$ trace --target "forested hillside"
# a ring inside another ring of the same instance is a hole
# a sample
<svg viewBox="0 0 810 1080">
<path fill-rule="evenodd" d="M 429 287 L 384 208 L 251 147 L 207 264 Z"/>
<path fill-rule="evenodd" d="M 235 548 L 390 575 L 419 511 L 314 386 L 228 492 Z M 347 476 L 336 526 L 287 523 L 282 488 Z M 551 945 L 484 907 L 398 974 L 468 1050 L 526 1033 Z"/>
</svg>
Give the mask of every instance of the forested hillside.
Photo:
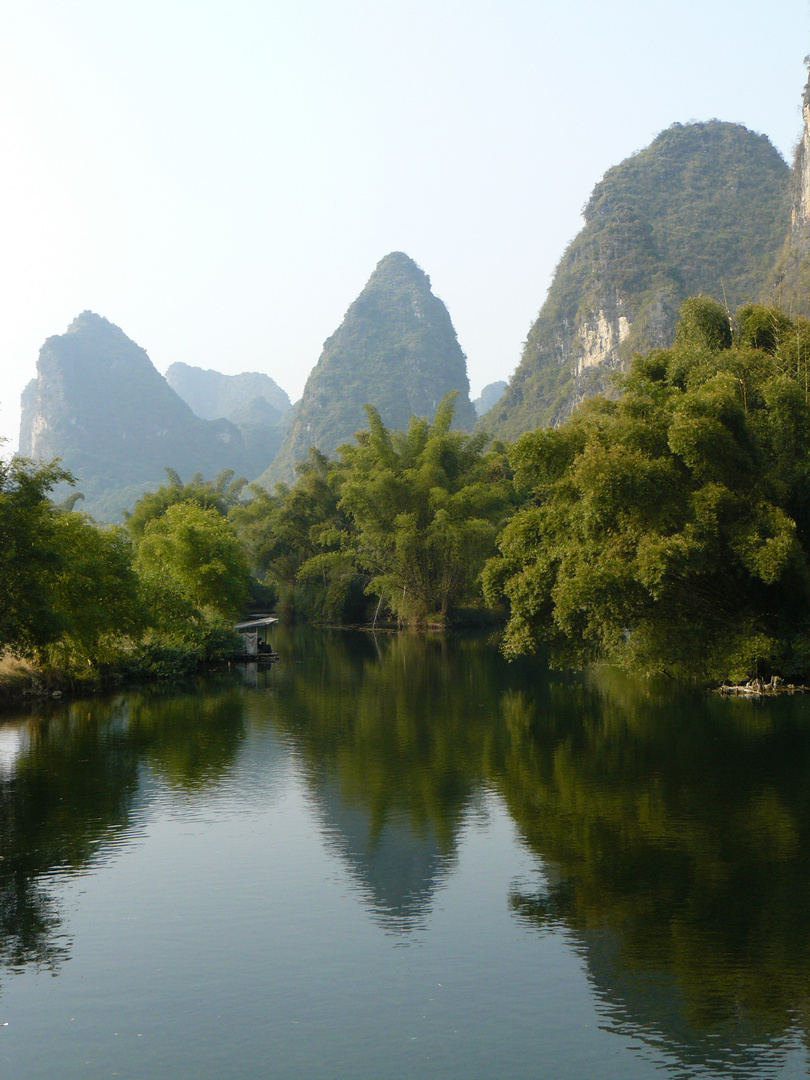
<svg viewBox="0 0 810 1080">
<path fill-rule="evenodd" d="M 340 327 L 325 343 L 319 362 L 308 378 L 301 401 L 297 405 L 276 460 L 260 481 L 268 486 L 278 479 L 291 480 L 296 462 L 305 458 L 311 445 L 328 455 L 365 425 L 364 404 L 374 405 L 386 425 L 404 429 L 412 415 L 431 417 L 447 391 L 457 390 L 456 421 L 460 427 L 471 428 L 476 416 L 470 401 L 465 359 L 445 305 L 432 293 L 428 276 L 406 255 L 397 251 L 381 260 L 365 287 L 348 310 Z"/>
<path fill-rule="evenodd" d="M 594 190 L 585 209 L 585 225 L 563 255 L 542 310 L 529 333 L 520 363 L 504 395 L 481 422 L 490 433 L 511 438 L 539 426 L 558 423 L 584 398 L 609 388 L 611 372 L 626 368 L 632 354 L 672 343 L 678 309 L 686 296 L 704 294 L 723 302 L 731 311 L 745 301 L 759 299 L 789 226 L 789 169 L 767 138 L 739 125 L 714 121 L 686 125 L 676 124 L 660 134 L 649 147 L 609 170 Z"/>
</svg>

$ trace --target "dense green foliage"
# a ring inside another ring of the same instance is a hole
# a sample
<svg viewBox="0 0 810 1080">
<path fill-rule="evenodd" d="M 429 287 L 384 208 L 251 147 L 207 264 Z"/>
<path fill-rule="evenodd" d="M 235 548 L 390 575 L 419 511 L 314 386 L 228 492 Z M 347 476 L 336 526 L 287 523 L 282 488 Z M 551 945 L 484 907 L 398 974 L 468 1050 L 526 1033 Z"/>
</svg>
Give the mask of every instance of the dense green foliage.
<svg viewBox="0 0 810 1080">
<path fill-rule="evenodd" d="M 57 466 L 39 467 L 17 458 L 0 475 L 2 552 L 7 597 L 0 616 L 0 646 L 69 670 L 137 657 L 151 669 L 190 665 L 232 647 L 232 624 L 251 601 L 286 616 L 342 623 L 390 618 L 410 626 L 453 623 L 461 607 L 481 605 L 481 570 L 486 603 L 509 605 L 504 649 L 513 656 L 549 645 L 555 662 L 578 667 L 604 658 L 638 671 L 717 679 L 764 675 L 810 677 L 810 324 L 759 304 L 740 308 L 733 325 L 723 305 L 699 295 L 684 302 L 672 347 L 636 358 L 613 398 L 593 397 L 560 427 L 526 434 L 511 448 L 452 429 L 455 393 L 446 394 L 432 418 L 413 418 L 405 431 L 389 430 L 375 407 L 366 405 L 368 425 L 330 459 L 313 447 L 291 486 L 279 484 L 272 493 L 224 470 L 213 482 L 196 475 L 186 484 L 169 468 L 167 484 L 141 498 L 123 528 L 100 528 L 85 515 L 49 502 L 48 492 L 69 476 Z"/>
<path fill-rule="evenodd" d="M 367 590 L 377 596 L 403 622 L 422 625 L 435 618 L 443 622 L 463 600 L 472 597 L 483 562 L 492 549 L 497 531 L 510 507 L 511 483 L 503 457 L 496 451 L 484 455 L 485 436 L 469 436 L 451 429 L 454 395 L 449 395 L 441 402 L 433 421 L 413 418 L 405 434 L 386 430 L 377 411 L 368 405 L 369 430 L 358 435 L 355 444 L 340 448 L 341 468 L 345 473 L 340 505 L 351 519 L 352 530 L 349 548 L 359 566 L 369 575 Z"/>
<path fill-rule="evenodd" d="M 351 524 L 340 506 L 340 487 L 342 476 L 334 463 L 312 446 L 306 460 L 298 463 L 296 482 L 291 486 L 277 484 L 272 495 L 258 485 L 251 486 L 251 502 L 232 508 L 230 515 L 247 550 L 253 572 L 264 579 L 276 596 L 280 613 L 287 617 L 301 616 L 319 621 L 336 622 L 355 622 L 365 619 L 367 603 L 363 590 L 364 581 L 353 561 L 342 552 Z"/>
<path fill-rule="evenodd" d="M 522 436 L 512 455 L 518 480 L 532 488 L 532 502 L 517 513 L 500 538 L 501 555 L 487 566 L 486 590 L 490 600 L 506 594 L 511 610 L 505 645 L 511 655 L 534 650 L 542 642 L 549 644 L 557 661 L 577 665 L 609 657 L 637 670 L 738 678 L 758 674 L 810 675 L 810 415 L 808 371 L 810 323 L 791 321 L 779 310 L 752 306 L 740 310 L 732 344 L 723 307 L 699 298 L 686 305 L 674 346 L 635 360 L 618 399 L 593 398 L 563 426 Z"/>
<path fill-rule="evenodd" d="M 308 460 L 299 465 L 299 478 L 292 487 L 280 484 L 271 495 L 255 487 L 251 503 L 233 508 L 230 514 L 250 552 L 253 569 L 276 588 L 283 610 L 327 621 L 357 621 L 370 616 L 367 597 L 373 597 L 375 613 L 415 626 L 449 619 L 460 604 L 478 600 L 477 579 L 486 557 L 494 551 L 495 535 L 512 507 L 511 471 L 500 447 L 484 453 L 486 438 L 451 430 L 456 393 L 450 392 L 439 405 L 434 420 L 412 418 L 406 432 L 388 430 L 374 406 L 366 406 L 369 428 L 356 434 L 354 443 L 342 445 L 334 462 L 312 447 Z"/>
<path fill-rule="evenodd" d="M 122 641 L 131 642 L 139 638 L 148 621 L 139 582 L 132 565 L 132 546 L 122 527 L 100 527 L 86 515 L 54 505 L 47 496 L 57 483 L 71 482 L 70 474 L 54 463 L 43 467 L 20 457 L 0 465 L 0 574 L 3 601 L 0 605 L 0 649 L 68 672 L 85 671 L 90 666 L 112 662 L 120 657 Z"/>
<path fill-rule="evenodd" d="M 273 495 L 226 470 L 212 482 L 197 474 L 185 485 L 174 469 L 166 469 L 168 482 L 141 497 L 123 526 L 102 526 L 72 509 L 72 498 L 57 506 L 48 497 L 55 485 L 72 479 L 65 470 L 14 458 L 0 473 L 0 527 L 3 531 L 0 568 L 4 578 L 4 602 L 0 607 L 0 649 L 73 675 L 108 667 L 150 674 L 176 674 L 235 648 L 232 626 L 251 601 L 265 609 L 275 602 L 281 614 L 338 623 L 381 617 L 418 625 L 451 618 L 460 603 L 478 602 L 477 578 L 514 500 L 509 466 L 501 447 L 484 453 L 485 438 L 451 430 L 455 394 L 449 394 L 440 404 L 434 421 L 413 419 L 406 433 L 387 430 L 375 409 L 368 407 L 370 426 L 331 461 L 313 447 L 293 486 L 277 485 Z"/>
<path fill-rule="evenodd" d="M 193 503 L 205 509 L 213 508 L 224 516 L 238 501 L 247 482 L 245 478 L 235 478 L 232 470 L 223 470 L 213 482 L 204 480 L 200 473 L 195 474 L 188 483 L 184 484 L 175 469 L 166 468 L 168 483 L 160 486 L 157 490 L 144 493 L 131 512 L 125 512 L 126 529 L 137 543 L 143 536 L 146 528 L 150 523 L 164 514 L 172 506 L 178 503 Z"/>
<path fill-rule="evenodd" d="M 172 472 L 169 486 L 147 496 L 131 517 L 131 528 L 98 525 L 87 515 L 53 503 L 48 496 L 56 484 L 71 482 L 71 475 L 56 464 L 41 466 L 19 457 L 0 464 L 0 652 L 34 661 L 45 670 L 74 678 L 97 677 L 107 668 L 138 674 L 173 674 L 194 668 L 200 661 L 231 651 L 239 644 L 232 631 L 233 620 L 241 614 L 248 595 L 249 577 L 246 557 L 225 515 L 244 482 L 233 481 L 230 471 L 219 476 L 217 486 L 197 478 L 185 487 Z"/>
<path fill-rule="evenodd" d="M 759 297 L 789 226 L 788 168 L 768 139 L 735 124 L 712 122 L 669 127 L 646 148 L 608 171 L 596 186 L 585 209 L 585 225 L 563 255 L 542 310 L 529 333 L 520 364 L 504 396 L 482 421 L 489 432 L 511 439 L 528 430 L 562 420 L 579 400 L 608 388 L 611 371 L 628 363 L 633 353 L 671 344 L 680 303 L 690 295 L 704 293 L 735 307 Z M 594 340 L 604 348 L 604 356 L 586 350 Z"/>
<path fill-rule="evenodd" d="M 133 566 L 131 542 L 121 526 L 99 527 L 83 513 L 59 512 L 53 515 L 53 539 L 60 562 L 50 581 L 52 607 L 61 624 L 61 633 L 40 655 L 48 664 L 64 671 L 114 663 L 120 659 L 123 641 L 137 641 L 150 619 L 143 601 L 141 584 Z"/>
<path fill-rule="evenodd" d="M 143 577 L 158 595 L 169 598 L 168 606 L 171 611 L 188 609 L 224 621 L 237 619 L 248 597 L 248 566 L 241 546 L 231 525 L 216 509 L 202 507 L 191 501 L 173 504 L 161 515 L 148 523 L 138 546 L 136 564 Z"/>
<path fill-rule="evenodd" d="M 325 343 L 321 357 L 308 378 L 302 399 L 295 408 L 278 457 L 261 478 L 261 483 L 292 480 L 295 463 L 305 457 L 311 445 L 328 455 L 365 425 L 364 404 L 372 403 L 387 426 L 405 430 L 411 415 L 432 416 L 441 398 L 451 389 L 459 392 L 456 420 L 460 427 L 472 428 L 476 415 L 470 402 L 465 360 L 445 305 L 432 293 L 428 276 L 406 255 L 397 251 L 382 259 L 358 298 L 348 310 L 340 327 Z"/>
<path fill-rule="evenodd" d="M 70 475 L 56 463 L 40 467 L 25 458 L 14 458 L 8 462 L 0 459 L 0 581 L 2 585 L 2 601 L 0 605 L 0 651 L 12 647 L 23 653 L 29 653 L 57 638 L 64 626 L 53 600 L 51 586 L 55 575 L 59 573 L 62 561 L 56 538 L 56 513 L 47 496 L 55 485 L 70 480 Z"/>
</svg>

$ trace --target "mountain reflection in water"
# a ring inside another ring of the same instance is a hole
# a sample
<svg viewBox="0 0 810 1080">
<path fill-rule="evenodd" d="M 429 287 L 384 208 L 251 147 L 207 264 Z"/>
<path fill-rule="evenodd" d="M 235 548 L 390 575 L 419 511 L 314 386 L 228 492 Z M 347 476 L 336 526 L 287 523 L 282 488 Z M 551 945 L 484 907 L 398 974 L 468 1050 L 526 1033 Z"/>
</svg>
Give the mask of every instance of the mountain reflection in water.
<svg viewBox="0 0 810 1080">
<path fill-rule="evenodd" d="M 300 787 L 328 850 L 343 864 L 371 920 L 402 939 L 429 931 L 438 893 L 457 875 L 461 839 L 477 821 L 485 828 L 488 799 L 507 807 L 519 842 L 538 870 L 516 878 L 503 902 L 511 920 L 534 936 L 561 935 L 584 965 L 604 1026 L 633 1050 L 638 1076 L 663 1069 L 670 1075 L 775 1076 L 805 1050 L 810 996 L 810 857 L 810 702 L 794 697 L 755 703 L 626 679 L 611 671 L 548 675 L 539 661 L 507 665 L 485 638 L 292 630 L 277 635 L 282 661 L 246 686 L 239 673 L 173 691 L 121 693 L 104 700 L 41 707 L 36 714 L 0 725 L 0 990 L 26 966 L 57 971 L 72 952 L 70 917 L 59 908 L 59 880 L 77 871 L 98 871 L 146 834 L 155 806 L 173 805 L 192 813 L 248 815 L 276 805 L 293 782 Z"/>
</svg>

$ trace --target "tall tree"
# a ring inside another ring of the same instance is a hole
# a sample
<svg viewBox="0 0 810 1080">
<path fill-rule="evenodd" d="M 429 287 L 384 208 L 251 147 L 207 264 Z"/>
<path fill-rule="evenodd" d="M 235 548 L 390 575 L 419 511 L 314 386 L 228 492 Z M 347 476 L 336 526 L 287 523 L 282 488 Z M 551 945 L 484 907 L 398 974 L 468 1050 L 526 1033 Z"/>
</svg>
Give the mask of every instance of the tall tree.
<svg viewBox="0 0 810 1080">
<path fill-rule="evenodd" d="M 53 516 L 53 535 L 62 561 L 49 578 L 53 607 L 63 626 L 58 639 L 40 653 L 47 662 L 63 670 L 79 669 L 119 660 L 123 646 L 139 638 L 147 620 L 147 614 L 142 603 L 140 584 L 133 566 L 132 542 L 122 527 L 98 525 L 85 514 L 62 511 Z"/>
<path fill-rule="evenodd" d="M 247 598 L 249 572 L 246 558 L 232 526 L 216 509 L 203 507 L 191 502 L 177 502 L 147 525 L 137 550 L 136 566 L 157 591 L 167 595 L 175 594 L 182 603 L 213 620 L 227 620 L 238 616 Z"/>
<path fill-rule="evenodd" d="M 636 670 L 682 672 L 713 678 L 775 672 L 802 675 L 810 671 L 810 549 L 810 389 L 807 375 L 810 323 L 790 321 L 781 311 L 752 305 L 739 311 L 733 343 L 723 307 L 701 298 L 686 305 L 673 348 L 635 359 L 620 399 L 593 398 L 561 427 L 523 435 L 511 455 L 519 481 L 532 487 L 533 500 L 512 519 L 500 538 L 501 554 L 489 564 L 484 579 L 489 600 L 507 597 L 511 613 L 504 646 L 509 655 L 529 652 L 545 642 L 558 662 L 580 664 L 611 657 Z"/>
<path fill-rule="evenodd" d="M 59 482 L 73 482 L 70 474 L 55 461 L 47 465 L 39 465 L 25 458 L 15 457 L 8 461 L 0 459 L 0 650 L 10 649 L 21 655 L 25 655 L 57 638 L 65 626 L 64 615 L 55 610 L 51 585 L 53 576 L 63 566 L 64 558 L 56 539 L 56 520 L 58 512 L 47 496 Z"/>
<path fill-rule="evenodd" d="M 386 429 L 377 410 L 367 404 L 368 430 L 357 434 L 355 444 L 340 447 L 340 466 L 345 474 L 340 504 L 354 523 L 351 550 L 358 565 L 369 575 L 368 590 L 381 598 L 399 619 L 419 625 L 434 619 L 444 620 L 460 602 L 469 597 L 511 502 L 512 487 L 499 451 L 484 453 L 487 435 L 471 436 L 451 428 L 456 394 L 450 391 L 442 400 L 432 422 L 414 417 L 405 433 Z"/>
<path fill-rule="evenodd" d="M 153 491 L 146 492 L 139 498 L 132 511 L 124 513 L 126 528 L 136 542 L 140 540 L 148 524 L 165 513 L 169 507 L 181 502 L 192 502 L 204 508 L 213 508 L 224 515 L 239 502 L 240 496 L 248 481 L 243 477 L 236 478 L 233 469 L 222 470 L 217 476 L 215 481 L 205 480 L 200 472 L 193 475 L 189 482 L 184 484 L 176 470 L 165 466 L 168 481 Z"/>
<path fill-rule="evenodd" d="M 253 572 L 264 579 L 275 592 L 282 612 L 325 621 L 353 621 L 363 619 L 366 602 L 362 592 L 363 579 L 348 551 L 349 517 L 340 507 L 340 486 L 344 476 L 335 463 L 311 446 L 308 457 L 296 465 L 297 479 L 293 485 L 277 484 L 272 495 L 258 485 L 251 486 L 252 500 L 231 510 L 230 516 L 248 553 Z"/>
</svg>

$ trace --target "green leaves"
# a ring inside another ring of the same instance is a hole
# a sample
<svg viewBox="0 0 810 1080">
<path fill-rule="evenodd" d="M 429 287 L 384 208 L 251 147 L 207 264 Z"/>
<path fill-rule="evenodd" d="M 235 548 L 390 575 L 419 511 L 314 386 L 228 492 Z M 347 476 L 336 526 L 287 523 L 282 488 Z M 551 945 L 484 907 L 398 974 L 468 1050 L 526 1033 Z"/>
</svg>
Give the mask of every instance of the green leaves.
<svg viewBox="0 0 810 1080">
<path fill-rule="evenodd" d="M 352 523 L 345 542 L 359 568 L 368 575 L 367 592 L 378 595 L 400 621 L 422 625 L 435 620 L 443 621 L 461 601 L 471 595 L 486 556 L 493 550 L 494 538 L 511 500 L 511 481 L 490 474 L 500 453 L 483 454 L 484 436 L 471 437 L 451 429 L 456 394 L 452 391 L 441 400 L 434 421 L 413 418 L 406 432 L 389 432 L 372 406 L 366 406 L 370 432 L 359 434 L 355 444 L 340 447 L 340 469 L 344 478 L 340 491 L 340 506 Z"/>
<path fill-rule="evenodd" d="M 724 307 L 707 296 L 694 296 L 686 299 L 682 304 L 676 334 L 676 342 L 680 345 L 685 345 L 715 351 L 731 347 L 732 342 L 732 326 L 730 316 Z"/>
<path fill-rule="evenodd" d="M 40 466 L 20 457 L 0 464 L 0 579 L 3 594 L 0 606 L 0 648 L 70 671 L 87 671 L 89 666 L 111 662 L 119 658 L 124 644 L 139 635 L 146 620 L 138 582 L 132 566 L 131 541 L 122 528 L 99 526 L 86 515 L 53 505 L 47 495 L 57 483 L 73 478 L 55 463 Z"/>
<path fill-rule="evenodd" d="M 137 565 L 140 572 L 152 581 L 178 594 L 198 610 L 226 620 L 238 617 L 247 598 L 248 565 L 232 525 L 214 509 L 202 507 L 192 502 L 180 502 L 169 507 L 164 514 L 147 524 L 137 550 Z"/>
<path fill-rule="evenodd" d="M 223 515 L 239 503 L 240 496 L 247 483 L 244 477 L 234 478 L 234 471 L 228 468 L 218 474 L 215 481 L 204 480 L 201 474 L 195 474 L 189 483 L 184 485 L 176 471 L 168 467 L 164 470 L 169 481 L 153 492 L 147 492 L 140 497 L 131 513 L 125 514 L 127 530 L 136 542 L 140 540 L 148 524 L 162 515 L 173 505 L 192 502 L 204 508 L 213 508 Z"/>
<path fill-rule="evenodd" d="M 50 663 L 66 670 L 113 662 L 120 657 L 123 642 L 138 639 L 147 621 L 147 613 L 142 603 L 139 582 L 133 567 L 131 540 L 122 527 L 99 527 L 90 519 L 78 513 L 60 513 L 55 519 L 55 536 L 64 561 L 52 581 L 55 609 L 63 621 L 64 628 L 58 640 L 48 648 L 47 657 Z"/>
<path fill-rule="evenodd" d="M 523 436 L 511 455 L 518 479 L 531 489 L 534 505 L 520 510 L 501 534 L 499 556 L 488 564 L 484 585 L 490 603 L 505 595 L 512 609 L 504 646 L 508 656 L 530 651 L 545 641 L 560 663 L 583 663 L 610 657 L 642 671 L 667 671 L 712 678 L 777 670 L 790 675 L 803 649 L 783 644 L 808 635 L 810 511 L 810 407 L 801 364 L 805 325 L 750 306 L 742 313 L 747 345 L 729 345 L 720 308 L 698 297 L 686 307 L 675 347 L 635 361 L 618 402 L 593 399 L 558 429 Z"/>
<path fill-rule="evenodd" d="M 308 458 L 297 465 L 298 478 L 292 488 L 278 483 L 272 495 L 257 486 L 251 487 L 252 501 L 231 509 L 230 518 L 246 548 L 254 573 L 263 576 L 276 593 L 280 612 L 289 616 L 296 615 L 323 621 L 358 621 L 363 618 L 366 601 L 362 592 L 363 581 L 353 561 L 345 552 L 345 540 L 349 525 L 348 517 L 339 507 L 341 471 L 323 454 L 312 446 Z"/>
<path fill-rule="evenodd" d="M 55 461 L 48 465 L 39 465 L 27 459 L 16 457 L 8 461 L 0 460 L 0 625 L 0 651 L 9 648 L 21 655 L 28 655 L 58 637 L 65 623 L 53 603 L 52 580 L 64 563 L 64 554 L 59 547 L 56 531 L 57 512 L 47 495 L 60 482 L 73 480 Z"/>
</svg>

